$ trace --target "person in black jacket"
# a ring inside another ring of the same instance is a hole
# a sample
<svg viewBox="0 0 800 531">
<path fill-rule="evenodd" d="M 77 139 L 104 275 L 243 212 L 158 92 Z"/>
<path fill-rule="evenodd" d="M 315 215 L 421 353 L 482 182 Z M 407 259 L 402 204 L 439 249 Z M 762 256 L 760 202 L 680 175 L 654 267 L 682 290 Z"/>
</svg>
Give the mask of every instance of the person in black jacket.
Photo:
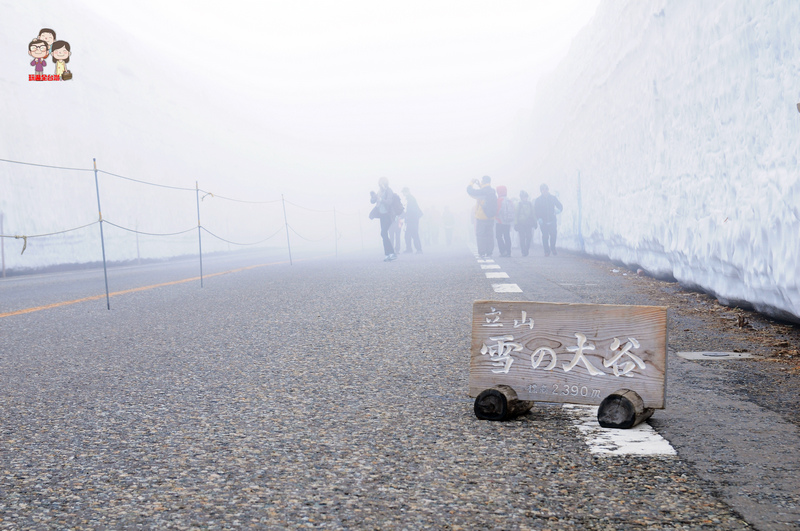
<svg viewBox="0 0 800 531">
<path fill-rule="evenodd" d="M 545 183 L 540 186 L 541 195 L 534 201 L 534 210 L 542 235 L 542 240 L 545 256 L 549 256 L 550 254 L 557 255 L 556 247 L 557 231 L 557 223 L 556 214 L 563 212 L 563 206 L 557 198 L 549 193 L 549 188 Z"/>
<path fill-rule="evenodd" d="M 379 186 L 379 190 L 377 193 L 373 191 L 370 192 L 372 204 L 376 204 L 376 206 L 370 214 L 371 220 L 376 217 L 380 220 L 381 232 L 381 236 L 385 253 L 385 257 L 384 261 L 389 262 L 395 260 L 397 257 L 389 236 L 389 230 L 395 218 L 392 202 L 394 194 L 389 185 L 387 177 L 381 177 L 378 182 Z"/>
</svg>

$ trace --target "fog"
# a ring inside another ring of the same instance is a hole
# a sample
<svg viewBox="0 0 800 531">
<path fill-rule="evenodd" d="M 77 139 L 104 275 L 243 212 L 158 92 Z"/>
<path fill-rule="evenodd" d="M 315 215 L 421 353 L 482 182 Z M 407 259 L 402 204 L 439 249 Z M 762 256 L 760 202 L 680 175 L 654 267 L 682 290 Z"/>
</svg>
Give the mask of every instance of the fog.
<svg viewBox="0 0 800 531">
<path fill-rule="evenodd" d="M 530 114 L 537 81 L 565 55 L 573 37 L 591 18 L 599 0 L 544 2 L 407 2 L 193 2 L 190 6 L 164 2 L 47 1 L 24 3 L 2 0 L 1 69 L 3 119 L 0 159 L 90 170 L 96 157 L 104 220 L 134 230 L 158 234 L 180 232 L 197 224 L 195 193 L 148 186 L 110 177 L 101 171 L 158 185 L 203 190 L 202 225 L 230 242 L 259 242 L 278 231 L 283 223 L 282 198 L 298 207 L 290 223 L 307 241 L 324 239 L 334 218 L 313 212 L 337 210 L 340 239 L 361 244 L 364 232 L 378 230 L 367 220 L 369 192 L 384 175 L 396 191 L 408 186 L 425 210 L 441 210 L 444 204 L 467 211 L 471 203 L 463 191 L 470 179 L 489 174 L 500 180 L 520 171 L 514 162 L 518 129 Z M 93 174 L 0 163 L 1 206 L 5 234 L 44 234 L 85 225 L 98 219 Z M 7 267 L 23 269 L 63 262 L 97 261 L 97 227 L 55 238 L 31 240 L 24 256 L 6 252 Z M 33 82 L 26 47 L 42 28 L 50 28 L 71 45 L 69 82 Z M 138 255 L 192 252 L 193 234 L 168 240 L 140 237 Z M 121 260 L 133 257 L 131 232 L 111 239 L 111 256 Z M 219 197 L 257 202 L 226 202 Z"/>
<path fill-rule="evenodd" d="M 564 55 L 573 36 L 590 19 L 598 1 L 544 2 L 508 2 L 493 6 L 480 2 L 194 2 L 191 9 L 160 2 L 40 2 L 24 5 L 4 0 L 3 68 L 5 103 L 17 111 L 12 121 L 4 122 L 4 158 L 67 166 L 89 167 L 93 156 L 108 171 L 157 182 L 193 187 L 194 181 L 223 193 L 273 199 L 279 196 L 315 195 L 341 203 L 363 198 L 381 175 L 389 178 L 395 189 L 405 185 L 436 200 L 453 192 L 451 182 L 463 188 L 471 177 L 487 174 L 507 175 L 516 170 L 510 158 L 518 121 L 531 111 L 536 81 Z M 58 38 L 72 40 L 74 78 L 69 84 L 31 83 L 25 45 L 42 26 L 56 29 Z M 43 132 L 42 149 L 16 139 Z"/>
<path fill-rule="evenodd" d="M 205 231 L 204 252 L 285 245 L 287 229 L 294 244 L 325 253 L 368 247 L 381 259 L 377 222 L 367 220 L 369 193 L 385 175 L 396 192 L 408 186 L 426 213 L 420 231 L 432 226 L 445 205 L 456 212 L 462 240 L 470 238 L 468 181 L 488 174 L 515 197 L 522 188 L 533 194 L 544 181 L 566 206 L 559 220 L 561 246 L 615 260 L 717 295 L 724 302 L 752 306 L 782 318 L 800 321 L 800 180 L 797 176 L 799 35 L 800 3 L 735 0 L 688 3 L 676 0 L 580 0 L 501 2 L 193 2 L 190 6 L 149 0 L 130 4 L 97 0 L 23 3 L 0 0 L 0 81 L 2 116 L 0 158 L 39 166 L 0 161 L 0 222 L 6 235 L 30 235 L 27 240 L 4 239 L 6 267 L 21 271 L 62 263 L 99 261 L 98 189 L 111 261 L 196 254 L 198 216 Z M 35 82 L 26 46 L 41 28 L 52 28 L 72 46 L 70 82 Z M 95 186 L 92 159 L 100 169 Z"/>
</svg>

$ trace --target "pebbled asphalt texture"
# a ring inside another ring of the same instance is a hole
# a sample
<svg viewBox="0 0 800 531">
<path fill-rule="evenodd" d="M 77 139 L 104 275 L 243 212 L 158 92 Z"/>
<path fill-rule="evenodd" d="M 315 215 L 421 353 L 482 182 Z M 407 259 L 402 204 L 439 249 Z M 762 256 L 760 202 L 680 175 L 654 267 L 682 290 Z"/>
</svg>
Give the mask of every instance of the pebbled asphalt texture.
<svg viewBox="0 0 800 531">
<path fill-rule="evenodd" d="M 607 264 L 572 255 L 496 259 L 525 290 L 524 294 L 496 294 L 466 248 L 407 256 L 389 264 L 370 254 L 249 269 L 207 280 L 203 289 L 191 282 L 118 296 L 109 312 L 104 301 L 92 301 L 0 319 L 0 529 L 273 529 L 296 528 L 365 529 L 705 529 L 792 528 L 798 492 L 747 490 L 723 483 L 740 473 L 720 470 L 757 457 L 728 446 L 728 439 L 705 440 L 698 425 L 744 417 L 741 403 L 752 404 L 752 422 L 769 412 L 774 430 L 797 426 L 751 397 L 742 402 L 736 388 L 708 410 L 702 406 L 703 394 L 727 387 L 725 370 L 706 362 L 685 362 L 670 353 L 668 409 L 656 413 L 650 422 L 678 448 L 678 457 L 592 456 L 569 415 L 556 405 L 538 404 L 527 414 L 511 422 L 494 423 L 476 419 L 467 390 L 472 301 L 482 299 L 658 304 L 656 281 L 613 274 Z M 779 473 L 756 460 L 746 472 L 769 484 Z M 783 461 L 782 488 L 790 488 L 798 457 Z M 738 425 L 717 432 L 727 438 L 747 423 Z M 709 385 L 702 375 L 719 375 Z"/>
</svg>

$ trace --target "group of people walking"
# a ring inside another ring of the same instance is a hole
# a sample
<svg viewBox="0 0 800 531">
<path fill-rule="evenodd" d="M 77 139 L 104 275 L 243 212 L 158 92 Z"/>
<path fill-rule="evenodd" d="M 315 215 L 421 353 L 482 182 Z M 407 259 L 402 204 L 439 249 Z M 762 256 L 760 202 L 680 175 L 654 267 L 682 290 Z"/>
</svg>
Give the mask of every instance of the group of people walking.
<svg viewBox="0 0 800 531">
<path fill-rule="evenodd" d="M 397 259 L 395 247 L 390 236 L 390 228 L 402 218 L 405 226 L 405 253 L 412 253 L 412 243 L 418 254 L 423 254 L 419 234 L 419 221 L 423 214 L 416 200 L 407 187 L 401 189 L 406 201 L 405 207 L 398 195 L 392 191 L 386 177 L 381 177 L 378 182 L 378 192 L 371 191 L 371 203 L 375 205 L 370 214 L 370 219 L 380 219 L 381 233 L 385 255 L 384 261 L 392 261 Z"/>
<path fill-rule="evenodd" d="M 507 186 L 498 185 L 496 191 L 491 185 L 491 177 L 485 176 L 480 180 L 474 179 L 467 188 L 467 194 L 476 199 L 475 220 L 475 231 L 479 256 L 486 258 L 493 255 L 495 238 L 501 256 L 511 256 L 511 228 L 518 232 L 521 254 L 528 257 L 534 231 L 537 227 L 541 230 L 543 247 L 545 256 L 556 255 L 557 223 L 556 215 L 564 209 L 561 203 L 555 196 L 550 194 L 547 184 L 540 185 L 540 195 L 532 204 L 527 192 L 523 190 L 519 192 L 519 200 L 516 205 L 508 196 Z"/>
<path fill-rule="evenodd" d="M 532 202 L 527 192 L 522 189 L 519 193 L 519 201 L 514 201 L 509 197 L 507 187 L 502 185 L 492 188 L 490 176 L 485 176 L 481 180 L 473 179 L 466 192 L 477 201 L 474 214 L 478 252 L 481 257 L 491 257 L 494 250 L 495 240 L 501 256 L 510 256 L 512 247 L 511 238 L 512 227 L 518 234 L 520 249 L 523 256 L 528 257 L 535 229 L 540 228 L 545 256 L 556 255 L 557 223 L 556 215 L 564 209 L 561 202 L 551 194 L 546 184 L 540 185 L 540 195 Z M 370 214 L 370 219 L 379 219 L 385 256 L 384 261 L 390 262 L 397 259 L 399 241 L 393 243 L 392 229 L 402 222 L 405 227 L 405 253 L 423 253 L 419 233 L 419 223 L 423 213 L 417 201 L 406 186 L 402 189 L 405 205 L 398 194 L 393 192 L 386 177 L 381 177 L 378 182 L 378 192 L 370 191 L 371 203 L 375 205 Z"/>
</svg>

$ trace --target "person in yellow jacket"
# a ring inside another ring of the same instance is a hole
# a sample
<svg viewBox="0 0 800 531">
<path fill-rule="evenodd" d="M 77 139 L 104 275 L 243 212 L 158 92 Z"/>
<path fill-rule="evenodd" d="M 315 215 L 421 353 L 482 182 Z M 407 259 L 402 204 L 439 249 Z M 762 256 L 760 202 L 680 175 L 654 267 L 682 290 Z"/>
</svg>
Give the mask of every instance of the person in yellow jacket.
<svg viewBox="0 0 800 531">
<path fill-rule="evenodd" d="M 473 179 L 467 189 L 467 193 L 472 197 L 476 199 L 476 209 L 475 213 L 476 221 L 475 228 L 478 253 L 483 258 L 491 257 L 494 249 L 494 217 L 497 212 L 497 196 L 495 191 L 491 185 L 491 178 L 488 176 L 483 176 L 482 180 Z"/>
</svg>

